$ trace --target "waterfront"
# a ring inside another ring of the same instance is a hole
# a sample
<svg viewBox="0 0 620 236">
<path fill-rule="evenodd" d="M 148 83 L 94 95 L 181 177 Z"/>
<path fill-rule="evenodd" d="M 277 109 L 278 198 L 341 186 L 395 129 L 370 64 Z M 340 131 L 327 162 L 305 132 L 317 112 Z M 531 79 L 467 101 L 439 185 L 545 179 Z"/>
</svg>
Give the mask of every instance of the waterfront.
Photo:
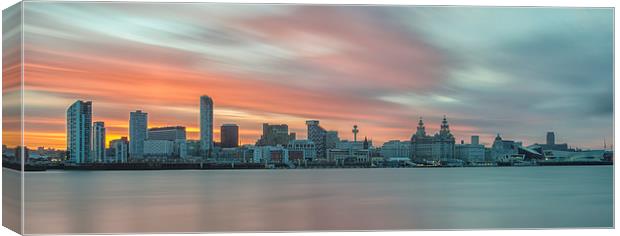
<svg viewBox="0 0 620 236">
<path fill-rule="evenodd" d="M 25 233 L 96 233 L 141 232 L 238 231 L 327 230 L 435 229 L 590 227 L 613 227 L 613 166 L 558 166 L 554 167 L 455 168 L 261 170 L 224 170 L 214 171 L 192 170 L 132 171 L 62 171 L 30 172 L 25 174 Z"/>
</svg>

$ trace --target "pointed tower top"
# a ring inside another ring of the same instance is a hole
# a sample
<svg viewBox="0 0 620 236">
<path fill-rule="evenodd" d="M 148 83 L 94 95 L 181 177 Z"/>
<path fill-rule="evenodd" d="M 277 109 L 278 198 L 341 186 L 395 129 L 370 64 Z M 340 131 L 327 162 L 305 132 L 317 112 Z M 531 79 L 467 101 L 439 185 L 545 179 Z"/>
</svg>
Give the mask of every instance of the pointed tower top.
<svg viewBox="0 0 620 236">
<path fill-rule="evenodd" d="M 449 127 L 447 119 L 445 115 L 444 116 L 442 123 L 440 127 L 441 128 L 440 133 L 444 134 L 448 134 L 449 132 Z"/>
<path fill-rule="evenodd" d="M 418 126 L 415 134 L 413 134 L 421 137 L 422 137 L 426 135 L 423 119 L 422 121 L 422 117 L 420 117 L 418 124 Z"/>
</svg>

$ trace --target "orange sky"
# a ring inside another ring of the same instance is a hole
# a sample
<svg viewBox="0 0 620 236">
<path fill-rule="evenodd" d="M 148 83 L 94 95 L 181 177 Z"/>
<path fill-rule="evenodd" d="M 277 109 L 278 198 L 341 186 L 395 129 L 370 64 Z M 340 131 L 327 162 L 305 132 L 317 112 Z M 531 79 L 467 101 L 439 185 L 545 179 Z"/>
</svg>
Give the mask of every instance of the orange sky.
<svg viewBox="0 0 620 236">
<path fill-rule="evenodd" d="M 508 139 L 522 140 L 527 143 L 544 142 L 545 131 L 554 130 L 559 141 L 589 147 L 601 147 L 602 139 L 613 140 L 609 128 L 613 123 L 607 102 L 611 78 L 606 74 L 594 80 L 560 74 L 568 68 L 581 71 L 593 68 L 601 72 L 599 64 L 565 62 L 558 69 L 552 66 L 510 71 L 520 64 L 511 60 L 531 61 L 542 56 L 520 55 L 519 50 L 507 55 L 509 42 L 499 36 L 511 33 L 511 40 L 530 44 L 532 48 L 551 41 L 579 51 L 582 40 L 563 42 L 566 38 L 556 37 L 539 42 L 528 42 L 539 32 L 529 29 L 542 26 L 558 31 L 557 35 L 574 31 L 574 25 L 533 16 L 560 14 L 552 11 L 530 15 L 529 11 L 501 10 L 520 19 L 536 19 L 536 21 L 510 22 L 523 27 L 477 27 L 482 24 L 495 24 L 487 18 L 494 15 L 484 10 L 440 14 L 443 9 L 423 8 L 292 6 L 217 5 L 141 5 L 122 3 L 33 3 L 24 11 L 28 15 L 24 27 L 24 68 L 25 142 L 27 146 L 65 148 L 65 111 L 76 100 L 93 100 L 93 121 L 105 121 L 109 140 L 128 135 L 129 112 L 139 109 L 149 113 L 149 126 L 186 125 L 189 139 L 198 139 L 199 96 L 208 95 L 214 99 L 214 140 L 219 141 L 219 125 L 226 123 L 239 124 L 241 143 L 252 144 L 260 135 L 262 123 L 287 124 L 299 139 L 306 136 L 305 119 L 319 119 L 323 128 L 339 131 L 341 139 L 352 139 L 351 128 L 355 123 L 360 127 L 359 137 L 369 136 L 378 145 L 391 139 L 408 140 L 414 131 L 419 117 L 424 117 L 429 134 L 437 132 L 442 116 L 446 114 L 457 140 L 469 140 L 470 135 L 480 135 L 483 143 L 490 144 L 497 133 Z M 13 122 L 20 120 L 8 112 L 4 119 L 4 143 L 14 146 L 18 133 Z M 5 109 L 17 103 L 10 77 L 16 70 L 4 67 Z M 572 56 L 556 55 L 555 51 L 546 53 L 558 60 Z M 600 12 L 592 12 L 592 22 L 599 20 Z M 574 19 L 572 14 L 549 19 Z M 605 32 L 590 32 L 606 40 Z M 582 51 L 573 52 L 564 49 L 556 51 L 583 55 Z M 598 59 L 600 50 L 588 49 Z M 514 88 L 537 83 L 525 90 Z M 486 32 L 511 28 L 511 32 Z M 605 64 L 607 60 L 587 60 L 592 62 Z M 449 17 L 463 13 L 471 17 Z M 535 74 L 522 76 L 523 70 Z M 575 81 L 558 80 L 575 77 Z M 493 44 L 486 42 L 493 36 Z"/>
</svg>

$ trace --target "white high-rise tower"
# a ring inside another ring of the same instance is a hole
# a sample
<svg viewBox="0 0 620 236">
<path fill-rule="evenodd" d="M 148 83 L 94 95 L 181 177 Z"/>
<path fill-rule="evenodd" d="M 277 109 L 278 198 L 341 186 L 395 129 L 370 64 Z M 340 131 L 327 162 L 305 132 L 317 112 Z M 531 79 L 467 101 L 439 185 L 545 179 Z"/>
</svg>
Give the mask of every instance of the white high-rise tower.
<svg viewBox="0 0 620 236">
<path fill-rule="evenodd" d="M 78 100 L 67 109 L 67 149 L 70 161 L 79 164 L 91 162 L 91 154 L 92 110 L 92 101 L 85 101 Z"/>
<path fill-rule="evenodd" d="M 93 123 L 93 128 L 92 149 L 93 151 L 92 156 L 92 160 L 95 162 L 104 162 L 105 160 L 105 148 L 106 134 L 106 130 L 105 125 L 103 121 L 98 121 Z"/>
<path fill-rule="evenodd" d="M 207 155 L 213 147 L 213 101 L 208 95 L 204 95 L 200 97 L 200 146 L 202 151 Z"/>
<path fill-rule="evenodd" d="M 142 158 L 144 153 L 144 142 L 147 138 L 148 117 L 148 113 L 142 112 L 140 109 L 134 112 L 130 112 L 129 131 L 129 151 L 130 157 L 134 159 L 138 158 Z"/>
</svg>

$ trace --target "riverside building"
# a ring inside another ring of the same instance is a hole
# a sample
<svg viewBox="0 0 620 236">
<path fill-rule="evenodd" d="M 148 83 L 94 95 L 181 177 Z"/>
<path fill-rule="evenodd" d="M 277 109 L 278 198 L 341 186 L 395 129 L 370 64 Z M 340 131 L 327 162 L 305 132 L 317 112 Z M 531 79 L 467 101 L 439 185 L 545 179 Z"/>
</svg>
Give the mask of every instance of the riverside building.
<svg viewBox="0 0 620 236">
<path fill-rule="evenodd" d="M 85 101 L 78 100 L 69 107 L 66 112 L 67 120 L 67 150 L 69 154 L 68 158 L 70 162 L 78 164 L 87 163 L 91 161 L 91 154 L 92 110 L 92 101 Z"/>
<path fill-rule="evenodd" d="M 138 159 L 143 157 L 144 151 L 144 141 L 147 139 L 148 113 L 143 112 L 140 110 L 130 113 L 129 130 L 129 151 L 130 157 Z"/>
<path fill-rule="evenodd" d="M 446 161 L 454 159 L 455 139 L 450 131 L 448 122 L 445 115 L 440 126 L 440 131 L 433 136 L 430 136 L 426 134 L 424 123 L 422 119 L 419 120 L 417 129 L 415 134 L 412 135 L 411 142 L 413 154 L 413 159 L 417 161 Z"/>
</svg>

